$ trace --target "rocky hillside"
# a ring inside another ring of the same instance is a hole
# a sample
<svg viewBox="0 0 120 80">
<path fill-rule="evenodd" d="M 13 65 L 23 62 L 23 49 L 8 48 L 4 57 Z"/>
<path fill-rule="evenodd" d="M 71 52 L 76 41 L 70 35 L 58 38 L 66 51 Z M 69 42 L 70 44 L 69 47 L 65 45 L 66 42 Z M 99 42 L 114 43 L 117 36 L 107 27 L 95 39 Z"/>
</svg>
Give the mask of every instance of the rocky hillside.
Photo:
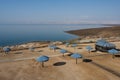
<svg viewBox="0 0 120 80">
<path fill-rule="evenodd" d="M 83 37 L 101 37 L 105 38 L 112 37 L 120 37 L 120 26 L 116 26 L 114 27 L 107 27 L 97 28 L 85 29 L 77 30 L 69 31 L 65 31 L 68 33 L 77 35 Z"/>
</svg>

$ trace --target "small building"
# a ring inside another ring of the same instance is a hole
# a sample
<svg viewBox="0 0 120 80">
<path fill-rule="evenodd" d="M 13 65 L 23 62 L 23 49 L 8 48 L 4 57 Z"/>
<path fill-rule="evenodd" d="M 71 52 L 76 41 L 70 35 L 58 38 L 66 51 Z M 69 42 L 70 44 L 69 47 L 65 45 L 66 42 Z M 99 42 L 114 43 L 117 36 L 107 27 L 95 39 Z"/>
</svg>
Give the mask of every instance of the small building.
<svg viewBox="0 0 120 80">
<path fill-rule="evenodd" d="M 106 41 L 107 40 L 102 39 L 101 40 L 97 40 L 95 46 L 96 51 L 99 51 L 106 52 L 111 49 L 116 49 L 116 46 L 115 45 L 111 43 Z"/>
</svg>

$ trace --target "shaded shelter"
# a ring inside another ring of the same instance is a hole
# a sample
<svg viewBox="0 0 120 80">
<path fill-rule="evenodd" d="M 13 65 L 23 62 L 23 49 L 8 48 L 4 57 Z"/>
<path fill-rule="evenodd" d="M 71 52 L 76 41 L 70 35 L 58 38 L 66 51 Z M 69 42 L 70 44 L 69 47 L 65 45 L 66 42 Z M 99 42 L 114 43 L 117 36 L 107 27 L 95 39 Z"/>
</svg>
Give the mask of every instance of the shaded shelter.
<svg viewBox="0 0 120 80">
<path fill-rule="evenodd" d="M 64 58 L 64 54 L 68 51 L 64 49 L 61 49 L 60 52 L 61 54 L 62 52 L 63 56 Z"/>
<path fill-rule="evenodd" d="M 53 45 L 50 45 L 48 46 L 50 50 L 51 49 L 55 51 L 57 48 L 57 46 Z"/>
<path fill-rule="evenodd" d="M 111 49 L 116 49 L 116 46 L 115 45 L 111 43 L 106 41 L 107 40 L 102 39 L 101 40 L 97 40 L 95 45 L 95 49 L 98 51 L 106 52 Z"/>
<path fill-rule="evenodd" d="M 88 50 L 89 54 L 93 48 L 90 46 L 86 46 L 86 49 Z"/>
<path fill-rule="evenodd" d="M 44 62 L 46 62 L 50 59 L 49 58 L 48 56 L 43 56 L 45 55 L 39 57 L 35 60 L 38 62 L 41 62 L 42 63 L 42 67 L 44 67 Z"/>
<path fill-rule="evenodd" d="M 108 50 L 109 54 L 112 54 L 112 58 L 116 57 L 115 56 L 115 54 L 118 54 L 120 52 L 114 49 L 110 49 L 112 50 Z"/>
<path fill-rule="evenodd" d="M 67 46 L 65 47 L 67 47 L 71 44 L 67 42 L 65 45 Z"/>
<path fill-rule="evenodd" d="M 3 47 L 3 51 L 6 53 L 8 53 L 12 50 L 8 47 Z"/>
<path fill-rule="evenodd" d="M 33 47 L 34 46 L 30 47 L 29 48 L 30 51 L 34 51 L 36 49 Z"/>
<path fill-rule="evenodd" d="M 73 53 L 71 56 L 71 57 L 76 59 L 76 63 L 77 65 L 77 60 L 78 58 L 82 58 L 82 55 L 78 53 Z"/>
<path fill-rule="evenodd" d="M 77 46 L 77 44 L 73 43 L 75 44 L 70 45 L 74 48 L 74 52 Z"/>
</svg>

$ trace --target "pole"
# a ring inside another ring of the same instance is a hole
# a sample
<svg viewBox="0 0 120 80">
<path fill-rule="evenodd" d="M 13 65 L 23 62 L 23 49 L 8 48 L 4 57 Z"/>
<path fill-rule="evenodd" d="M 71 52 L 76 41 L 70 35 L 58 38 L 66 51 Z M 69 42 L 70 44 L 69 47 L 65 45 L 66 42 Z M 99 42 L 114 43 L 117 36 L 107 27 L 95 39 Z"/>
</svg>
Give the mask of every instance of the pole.
<svg viewBox="0 0 120 80">
<path fill-rule="evenodd" d="M 76 65 L 77 63 L 77 57 L 76 59 Z"/>
<path fill-rule="evenodd" d="M 42 67 L 44 67 L 44 62 L 42 62 Z"/>
</svg>

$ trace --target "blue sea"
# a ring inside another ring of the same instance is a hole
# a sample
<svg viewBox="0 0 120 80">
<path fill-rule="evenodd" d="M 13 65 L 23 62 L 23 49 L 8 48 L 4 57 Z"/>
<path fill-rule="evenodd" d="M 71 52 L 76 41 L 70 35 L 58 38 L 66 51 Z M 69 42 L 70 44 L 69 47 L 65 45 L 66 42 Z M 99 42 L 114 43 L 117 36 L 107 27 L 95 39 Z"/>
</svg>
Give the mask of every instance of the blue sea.
<svg viewBox="0 0 120 80">
<path fill-rule="evenodd" d="M 14 45 L 28 42 L 35 41 L 61 41 L 77 38 L 78 36 L 66 33 L 64 31 L 74 30 L 81 29 L 91 28 L 104 27 L 103 25 L 95 24 L 70 24 L 72 25 L 68 24 L 70 25 L 64 24 L 0 24 L 0 46 Z"/>
</svg>

